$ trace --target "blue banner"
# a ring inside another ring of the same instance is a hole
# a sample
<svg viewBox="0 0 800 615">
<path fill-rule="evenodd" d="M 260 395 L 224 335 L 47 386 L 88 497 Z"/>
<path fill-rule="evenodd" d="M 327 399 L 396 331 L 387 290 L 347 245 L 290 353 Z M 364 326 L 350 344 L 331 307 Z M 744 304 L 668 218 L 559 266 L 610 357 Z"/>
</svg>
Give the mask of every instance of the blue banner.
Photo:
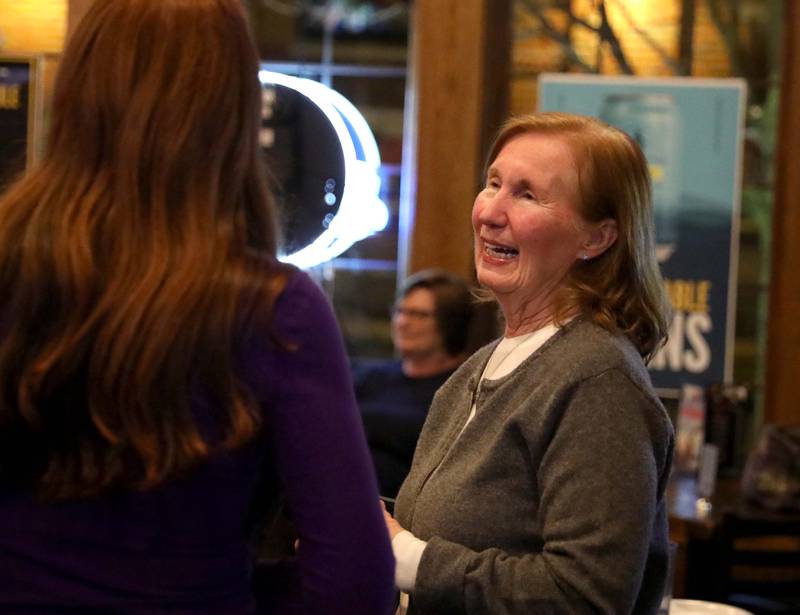
<svg viewBox="0 0 800 615">
<path fill-rule="evenodd" d="M 684 383 L 705 386 L 715 382 L 730 382 L 732 374 L 741 165 L 746 87 L 743 79 L 649 78 L 546 74 L 539 79 L 539 109 L 569 112 L 598 117 L 624 130 L 640 143 L 649 163 L 653 185 L 657 254 L 674 311 L 668 344 L 655 357 L 649 366 L 654 385 L 665 395 L 676 396 Z"/>
</svg>

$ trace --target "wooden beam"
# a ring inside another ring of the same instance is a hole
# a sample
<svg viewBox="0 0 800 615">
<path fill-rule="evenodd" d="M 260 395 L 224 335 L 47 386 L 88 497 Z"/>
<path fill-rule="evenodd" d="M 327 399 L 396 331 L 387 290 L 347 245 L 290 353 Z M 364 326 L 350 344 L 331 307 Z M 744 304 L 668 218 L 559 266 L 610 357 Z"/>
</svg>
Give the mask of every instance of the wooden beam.
<svg viewBox="0 0 800 615">
<path fill-rule="evenodd" d="M 692 59 L 694 55 L 694 39 L 696 18 L 697 0 L 681 0 L 681 12 L 679 20 L 678 55 L 678 62 L 681 75 L 692 75 Z"/>
<path fill-rule="evenodd" d="M 798 400 L 798 387 L 800 379 L 800 162 L 800 69 L 800 2 L 788 1 L 784 5 L 781 93 L 776 161 L 775 196 L 772 224 L 771 278 L 769 297 L 765 404 L 764 409 L 764 422 L 781 424 L 800 423 L 800 404 Z"/>
<path fill-rule="evenodd" d="M 511 45 L 510 0 L 418 0 L 413 4 L 409 96 L 406 115 L 406 151 L 404 155 L 405 182 L 402 197 L 410 214 L 401 223 L 401 247 L 404 242 L 403 225 L 407 227 L 408 255 L 400 251 L 399 277 L 423 268 L 441 267 L 470 279 L 473 275 L 471 207 L 480 184 L 485 153 L 496 129 L 507 115 Z"/>
</svg>

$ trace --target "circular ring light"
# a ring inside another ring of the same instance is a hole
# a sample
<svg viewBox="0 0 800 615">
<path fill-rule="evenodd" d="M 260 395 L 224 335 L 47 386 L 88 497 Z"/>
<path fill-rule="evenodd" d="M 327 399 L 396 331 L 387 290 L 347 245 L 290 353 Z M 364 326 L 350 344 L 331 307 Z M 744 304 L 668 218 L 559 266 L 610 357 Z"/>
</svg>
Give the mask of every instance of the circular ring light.
<svg viewBox="0 0 800 615">
<path fill-rule="evenodd" d="M 294 188 L 297 192 L 284 212 L 284 226 L 288 235 L 284 254 L 279 255 L 282 261 L 304 268 L 309 268 L 336 257 L 357 241 L 385 228 L 389 218 L 388 207 L 380 198 L 380 156 L 376 141 L 364 117 L 344 96 L 318 82 L 262 69 L 258 75 L 263 86 L 275 89 L 274 98 L 294 99 L 307 112 L 299 112 L 286 119 L 296 133 L 299 129 L 297 123 L 306 123 L 301 139 L 303 145 L 294 144 L 294 151 L 287 156 L 293 169 L 288 173 L 295 176 Z M 275 148 L 280 148 L 281 134 L 276 132 L 263 141 L 270 143 L 274 137 Z M 303 174 L 315 176 L 311 180 Z"/>
</svg>

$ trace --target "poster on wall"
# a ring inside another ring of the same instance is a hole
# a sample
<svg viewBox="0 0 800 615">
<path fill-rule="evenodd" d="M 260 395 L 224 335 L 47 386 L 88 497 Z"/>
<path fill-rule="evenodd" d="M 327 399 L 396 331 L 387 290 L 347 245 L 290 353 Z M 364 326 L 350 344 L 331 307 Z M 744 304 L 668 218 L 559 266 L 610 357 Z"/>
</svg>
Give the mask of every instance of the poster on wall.
<svg viewBox="0 0 800 615">
<path fill-rule="evenodd" d="M 0 191 L 15 176 L 33 161 L 36 140 L 33 135 L 38 128 L 39 111 L 37 62 L 35 58 L 22 59 L 18 58 L 8 58 L 0 56 Z"/>
<path fill-rule="evenodd" d="M 739 230 L 740 192 L 746 85 L 743 79 L 648 78 L 545 74 L 539 79 L 539 109 L 592 115 L 624 130 L 639 142 L 648 160 L 653 187 L 657 255 L 674 312 L 668 343 L 649 364 L 652 381 L 662 395 L 676 397 L 684 384 L 704 386 L 717 382 L 731 382 L 732 374 Z"/>
</svg>

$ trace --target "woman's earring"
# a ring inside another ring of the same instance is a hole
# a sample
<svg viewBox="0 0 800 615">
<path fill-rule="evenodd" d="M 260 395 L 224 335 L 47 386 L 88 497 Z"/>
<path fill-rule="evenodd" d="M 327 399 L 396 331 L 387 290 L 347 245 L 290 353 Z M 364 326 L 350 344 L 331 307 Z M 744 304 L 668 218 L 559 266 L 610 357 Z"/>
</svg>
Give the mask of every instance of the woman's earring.
<svg viewBox="0 0 800 615">
<path fill-rule="evenodd" d="M 588 256 L 586 253 L 584 253 L 581 255 L 581 259 L 585 261 L 588 260 L 589 257 Z"/>
</svg>

